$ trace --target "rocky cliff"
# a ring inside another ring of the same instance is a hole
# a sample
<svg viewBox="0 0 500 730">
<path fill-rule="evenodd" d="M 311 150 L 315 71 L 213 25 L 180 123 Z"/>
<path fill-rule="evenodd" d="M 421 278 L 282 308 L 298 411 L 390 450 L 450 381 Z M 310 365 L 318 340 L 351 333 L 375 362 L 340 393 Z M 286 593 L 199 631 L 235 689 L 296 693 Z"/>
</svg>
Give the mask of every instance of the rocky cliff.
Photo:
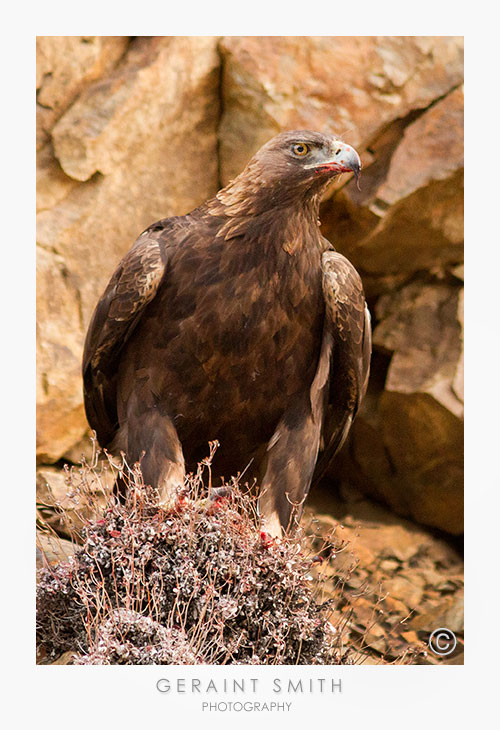
<svg viewBox="0 0 500 730">
<path fill-rule="evenodd" d="M 457 535 L 463 530 L 463 39 L 455 37 L 40 37 L 37 41 L 37 337 L 37 459 L 42 466 L 63 459 L 78 460 L 87 431 L 82 400 L 80 365 L 84 336 L 93 308 L 117 263 L 145 227 L 158 218 L 188 212 L 235 176 L 264 141 L 283 129 L 306 128 L 338 134 L 359 150 L 364 165 L 360 191 L 346 176 L 332 186 L 322 204 L 323 231 L 336 248 L 351 259 L 363 277 L 374 320 L 374 356 L 370 392 L 341 455 L 332 466 L 330 478 L 346 480 L 405 515 Z"/>
</svg>

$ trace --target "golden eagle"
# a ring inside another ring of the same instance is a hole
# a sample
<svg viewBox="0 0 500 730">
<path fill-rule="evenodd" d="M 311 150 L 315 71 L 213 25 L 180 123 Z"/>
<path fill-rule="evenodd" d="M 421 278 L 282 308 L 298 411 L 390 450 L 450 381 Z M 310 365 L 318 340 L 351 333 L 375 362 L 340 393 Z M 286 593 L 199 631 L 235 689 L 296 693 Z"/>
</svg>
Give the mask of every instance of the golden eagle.
<svg viewBox="0 0 500 730">
<path fill-rule="evenodd" d="M 140 460 L 145 483 L 158 486 L 162 502 L 168 501 L 173 491 L 207 454 L 207 442 L 217 440 L 221 445 L 214 458 L 212 473 L 228 478 L 247 468 L 246 476 L 260 484 L 259 508 L 265 528 L 275 536 L 297 519 L 313 478 L 319 477 L 345 439 L 367 386 L 371 348 L 370 319 L 360 278 L 348 259 L 336 252 L 320 232 L 318 215 L 321 195 L 333 176 L 352 170 L 358 178 L 361 164 L 356 150 L 333 136 L 303 130 L 281 133 L 263 146 L 251 159 L 244 171 L 209 201 L 184 216 L 162 219 L 145 230 L 122 260 L 97 305 L 87 333 L 83 359 L 84 396 L 87 418 L 101 446 L 113 453 L 124 451 L 130 464 Z"/>
</svg>

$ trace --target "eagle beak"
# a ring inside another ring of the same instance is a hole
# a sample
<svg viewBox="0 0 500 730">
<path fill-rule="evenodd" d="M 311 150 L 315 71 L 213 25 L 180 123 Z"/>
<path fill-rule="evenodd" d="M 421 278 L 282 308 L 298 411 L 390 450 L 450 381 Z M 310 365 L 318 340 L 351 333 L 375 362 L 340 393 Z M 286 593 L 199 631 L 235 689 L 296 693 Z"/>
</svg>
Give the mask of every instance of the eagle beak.
<svg viewBox="0 0 500 730">
<path fill-rule="evenodd" d="M 355 149 L 349 146 L 350 145 L 345 145 L 345 150 L 341 154 L 341 162 L 344 166 L 346 171 L 352 171 L 359 186 L 358 182 L 361 174 L 361 161 L 359 156 Z"/>
<path fill-rule="evenodd" d="M 354 174 L 357 181 L 360 175 L 361 165 L 360 157 L 355 149 L 349 145 L 342 142 L 336 141 L 332 148 L 333 157 L 331 162 L 336 163 L 339 167 L 339 171 L 344 172 L 352 171 Z"/>
<path fill-rule="evenodd" d="M 361 169 L 361 161 L 359 156 L 355 149 L 348 144 L 335 140 L 332 146 L 332 155 L 330 159 L 323 163 L 314 165 L 315 169 L 315 173 L 328 172 L 332 172 L 338 174 L 345 172 L 353 172 L 359 189 L 359 180 Z"/>
</svg>

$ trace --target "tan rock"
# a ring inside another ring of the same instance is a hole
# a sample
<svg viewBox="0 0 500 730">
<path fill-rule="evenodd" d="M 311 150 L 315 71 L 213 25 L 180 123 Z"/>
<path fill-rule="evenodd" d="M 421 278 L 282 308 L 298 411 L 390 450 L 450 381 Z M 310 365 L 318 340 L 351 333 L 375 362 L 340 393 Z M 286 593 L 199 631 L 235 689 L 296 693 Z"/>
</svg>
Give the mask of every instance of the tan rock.
<svg viewBox="0 0 500 730">
<path fill-rule="evenodd" d="M 391 487 L 405 503 L 407 511 L 418 521 L 457 534 L 463 533 L 463 424 L 451 412 L 440 405 L 438 401 L 428 394 L 407 395 L 396 393 L 384 393 L 381 399 L 380 409 L 383 438 L 391 455 L 397 475 Z"/>
<path fill-rule="evenodd" d="M 50 662 L 51 665 L 71 665 L 75 663 L 75 659 L 77 659 L 79 655 L 71 651 L 65 652 L 53 662 Z"/>
<path fill-rule="evenodd" d="M 422 661 L 421 650 L 428 650 L 427 641 L 430 632 L 441 625 L 458 632 L 463 631 L 463 561 L 452 545 L 451 541 L 440 538 L 427 529 L 395 515 L 381 505 L 364 498 L 354 498 L 356 489 L 341 489 L 349 503 L 343 507 L 349 512 L 342 513 L 326 483 L 322 484 L 320 494 L 313 492 L 306 511 L 317 518 L 317 522 L 310 522 L 326 536 L 331 530 L 332 518 L 316 510 L 318 503 L 323 510 L 326 502 L 332 503 L 332 513 L 342 514 L 343 528 L 336 531 L 348 542 L 347 549 L 339 555 L 354 554 L 360 543 L 372 553 L 373 558 L 367 566 L 362 563 L 347 571 L 331 555 L 310 572 L 317 583 L 320 600 L 333 599 L 329 620 L 338 629 L 345 645 L 361 647 L 373 656 L 373 651 L 384 652 L 384 662 L 391 657 L 399 662 L 415 664 L 428 663 Z M 344 582 L 341 599 L 335 592 L 338 579 Z M 457 632 L 458 644 L 464 643 Z"/>
<path fill-rule="evenodd" d="M 107 78 L 89 86 L 59 121 L 53 131 L 55 154 L 65 172 L 76 180 L 86 181 L 96 172 L 107 175 L 141 149 L 154 135 L 158 138 L 165 136 L 164 147 L 160 152 L 158 163 L 172 164 L 171 159 L 188 154 L 195 157 L 199 169 L 199 157 L 205 150 L 200 150 L 198 155 L 194 154 L 198 146 L 187 144 L 188 140 L 184 140 L 183 150 L 177 145 L 176 132 L 185 127 L 182 123 L 184 116 L 195 116 L 203 108 L 214 101 L 206 82 L 216 82 L 215 72 L 218 65 L 214 37 L 166 37 L 146 38 L 142 37 L 132 44 L 124 62 Z M 198 108 L 191 109 L 191 104 L 199 93 Z M 155 173 L 158 177 L 162 171 L 161 166 Z M 210 71 L 214 72 L 211 78 L 206 78 Z"/>
<path fill-rule="evenodd" d="M 423 587 L 410 580 L 403 576 L 395 576 L 395 577 L 385 580 L 383 586 L 384 591 L 387 591 L 390 596 L 400 601 L 411 609 L 417 609 L 421 602 L 423 594 Z"/>
<path fill-rule="evenodd" d="M 379 561 L 385 557 L 394 558 L 401 562 L 407 561 L 414 557 L 425 547 L 430 545 L 430 540 L 423 530 L 410 524 L 378 525 L 373 527 L 361 522 L 355 529 L 349 528 L 344 528 L 346 533 L 344 537 L 349 541 L 353 540 L 352 547 L 354 553 L 358 554 L 360 545 L 372 558 L 371 562 Z M 370 563 L 362 563 L 367 565 Z"/>
<path fill-rule="evenodd" d="M 55 122 L 87 84 L 109 71 L 118 62 L 130 42 L 128 37 L 114 36 L 109 37 L 103 36 L 39 36 L 36 40 L 36 77 L 37 99 L 37 148 L 48 141 L 50 132 Z"/>
<path fill-rule="evenodd" d="M 36 487 L 37 509 L 39 520 L 47 527 L 53 530 L 59 535 L 63 534 L 69 537 L 78 539 L 78 533 L 84 524 L 82 506 L 82 499 L 77 496 L 68 483 L 64 472 L 54 468 L 47 467 L 37 470 Z M 62 551 L 65 541 L 59 546 L 57 542 L 60 537 L 55 537 L 53 541 L 41 546 L 41 550 L 54 561 L 58 561 L 58 550 Z"/>
<path fill-rule="evenodd" d="M 83 337 L 78 291 L 75 281 L 60 255 L 38 246 L 37 252 L 37 458 L 42 462 L 55 461 L 76 441 L 81 438 L 86 428 L 82 399 L 81 370 L 81 356 Z"/>
<path fill-rule="evenodd" d="M 460 288 L 443 283 L 426 284 L 415 282 L 395 294 L 384 296 L 379 300 L 376 313 L 380 321 L 374 332 L 374 343 L 391 357 L 383 391 L 372 395 L 363 406 L 354 427 L 346 461 L 353 459 L 355 466 L 348 469 L 349 477 L 366 493 L 381 498 L 400 514 L 410 515 L 420 522 L 457 534 L 463 531 L 463 386 L 463 353 L 461 315 L 462 295 Z"/>
<path fill-rule="evenodd" d="M 68 476 L 64 470 L 46 466 L 38 469 L 36 475 L 37 495 L 37 499 L 40 504 L 55 505 L 53 504 L 62 502 L 67 497 L 71 490 L 68 480 Z"/>
<path fill-rule="evenodd" d="M 394 295 L 387 295 L 379 300 L 376 310 L 380 323 L 375 329 L 373 343 L 393 353 L 385 387 L 386 391 L 410 394 L 425 392 L 430 394 L 460 419 L 463 415 L 463 402 L 457 396 L 453 387 L 462 350 L 462 330 L 460 319 L 462 310 L 461 289 L 443 284 L 423 284 L 415 282 Z"/>
<path fill-rule="evenodd" d="M 93 459 L 94 445 L 91 436 L 89 427 L 82 439 L 72 444 L 70 448 L 60 457 L 67 463 L 75 465 L 80 465 L 83 460 L 90 464 Z"/>
<path fill-rule="evenodd" d="M 38 469 L 36 475 L 36 486 L 37 514 L 39 521 L 59 535 L 64 534 L 76 540 L 80 539 L 80 530 L 87 520 L 95 520 L 100 518 L 108 503 L 116 475 L 110 469 L 98 468 L 94 470 L 74 468 L 70 473 L 50 466 L 45 466 Z M 47 546 L 54 552 L 57 548 L 51 543 Z M 41 549 L 45 550 L 42 542 Z"/>
<path fill-rule="evenodd" d="M 457 266 L 463 261 L 463 90 L 460 86 L 408 124 L 396 123 L 372 144 L 375 160 L 363 169 L 361 190 L 350 184 L 324 206 L 325 233 L 339 249 L 349 257 L 361 271 L 373 277 L 400 277 L 421 270 Z"/>
<path fill-rule="evenodd" d="M 388 594 L 384 596 L 383 606 L 386 612 L 402 615 L 404 618 L 410 611 L 408 606 L 401 601 L 395 598 L 392 595 Z"/>
<path fill-rule="evenodd" d="M 377 190 L 377 198 L 385 206 L 392 205 L 433 181 L 445 180 L 463 167 L 464 159 L 463 131 L 464 125 L 464 102 L 463 87 L 459 87 L 430 108 L 414 122 L 405 128 L 401 142 L 395 150 L 391 160 L 387 176 Z"/>
<path fill-rule="evenodd" d="M 115 72 L 90 85 L 61 118 L 53 131 L 60 162 L 44 150 L 40 166 L 37 235 L 40 251 L 38 290 L 38 387 L 37 454 L 40 462 L 56 461 L 83 437 L 87 429 L 82 403 L 81 358 L 85 332 L 94 307 L 120 259 L 147 225 L 165 216 L 185 213 L 214 194 L 218 188 L 216 128 L 219 108 L 218 89 L 219 60 L 216 37 L 168 38 L 140 38 L 133 42 Z"/>
<path fill-rule="evenodd" d="M 460 290 L 443 285 L 423 286 L 412 284 L 390 300 L 380 301 L 380 312 L 387 314 L 373 336 L 376 343 L 394 352 L 388 372 L 385 390 L 380 399 L 379 407 L 383 440 L 394 469 L 398 475 L 397 483 L 404 492 L 404 497 L 412 515 L 419 521 L 459 534 L 463 529 L 463 402 L 459 396 L 461 389 L 457 384 L 462 370 L 462 356 L 460 314 Z"/>
<path fill-rule="evenodd" d="M 429 606 L 418 615 L 413 618 L 409 623 L 410 628 L 419 631 L 426 631 L 431 632 L 437 628 L 444 627 L 456 632 L 460 632 L 464 630 L 464 592 L 462 588 L 453 594 L 445 597 L 438 604 Z"/>
<path fill-rule="evenodd" d="M 464 402 L 464 292 L 463 288 L 460 292 L 458 302 L 457 318 L 460 325 L 460 335 L 459 339 L 460 343 L 460 353 L 458 361 L 456 365 L 455 372 L 452 383 L 452 390 L 458 401 L 462 403 Z"/>
<path fill-rule="evenodd" d="M 375 658 L 364 652 L 352 651 L 349 656 L 353 664 L 366 666 L 371 665 L 379 665 L 383 664 L 382 658 Z"/>
<path fill-rule="evenodd" d="M 75 544 L 70 541 L 48 533 L 37 531 L 36 538 L 37 558 L 36 563 L 37 569 L 61 562 L 68 562 L 70 557 L 74 555 L 78 548 Z"/>
<path fill-rule="evenodd" d="M 65 175 L 53 154 L 52 146 L 48 144 L 37 152 L 36 189 L 36 200 L 37 212 L 54 207 L 58 203 L 65 198 L 79 183 Z"/>
</svg>

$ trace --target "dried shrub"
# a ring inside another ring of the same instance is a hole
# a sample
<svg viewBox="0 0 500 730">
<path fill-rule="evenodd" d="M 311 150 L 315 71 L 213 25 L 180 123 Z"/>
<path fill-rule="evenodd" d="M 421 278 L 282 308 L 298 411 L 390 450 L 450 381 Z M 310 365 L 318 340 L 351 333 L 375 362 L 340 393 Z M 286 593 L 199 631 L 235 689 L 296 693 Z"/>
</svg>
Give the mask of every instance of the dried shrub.
<svg viewBox="0 0 500 730">
<path fill-rule="evenodd" d="M 307 548 L 305 538 L 299 534 L 276 541 L 258 529 L 255 498 L 235 480 L 215 490 L 211 487 L 209 458 L 175 496 L 169 509 L 158 509 L 156 491 L 143 484 L 139 465 L 129 470 L 126 464 L 112 466 L 129 485 L 125 504 L 108 494 L 100 519 L 87 520 L 79 535 L 81 547 L 69 562 L 41 568 L 37 593 L 37 640 L 49 658 L 69 650 L 77 653 L 80 664 L 322 664 L 349 663 L 348 653 L 340 650 L 339 634 L 328 621 L 332 600 L 319 602 L 313 593 L 311 570 L 318 557 Z M 86 482 L 95 485 L 97 461 L 69 473 L 74 491 L 83 497 Z"/>
<path fill-rule="evenodd" d="M 182 630 L 167 628 L 147 616 L 143 616 L 131 610 L 121 608 L 114 610 L 104 622 L 98 625 L 92 651 L 76 659 L 75 664 L 197 664 L 197 657 L 191 650 L 188 638 Z"/>
</svg>

